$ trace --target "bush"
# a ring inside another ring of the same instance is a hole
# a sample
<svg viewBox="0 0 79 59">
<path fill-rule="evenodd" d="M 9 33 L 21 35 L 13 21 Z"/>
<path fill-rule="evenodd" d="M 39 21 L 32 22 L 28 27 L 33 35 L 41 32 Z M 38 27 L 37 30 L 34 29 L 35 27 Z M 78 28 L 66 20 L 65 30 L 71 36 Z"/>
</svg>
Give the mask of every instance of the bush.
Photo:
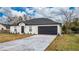
<svg viewBox="0 0 79 59">
<path fill-rule="evenodd" d="M 1 30 L 0 33 L 10 33 L 10 31 L 8 30 Z"/>
<path fill-rule="evenodd" d="M 72 27 L 71 30 L 75 33 L 79 33 L 79 27 L 75 26 L 76 27 Z"/>
</svg>

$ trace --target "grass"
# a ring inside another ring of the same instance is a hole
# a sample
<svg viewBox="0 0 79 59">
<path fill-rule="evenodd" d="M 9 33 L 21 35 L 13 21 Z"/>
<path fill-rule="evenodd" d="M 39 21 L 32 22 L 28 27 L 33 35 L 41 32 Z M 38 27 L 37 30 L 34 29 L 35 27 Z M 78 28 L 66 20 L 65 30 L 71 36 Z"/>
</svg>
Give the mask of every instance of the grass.
<svg viewBox="0 0 79 59">
<path fill-rule="evenodd" d="M 46 49 L 46 51 L 79 51 L 79 34 L 73 34 L 71 35 L 65 34 L 62 36 L 58 36 Z"/>
<path fill-rule="evenodd" d="M 9 41 L 16 40 L 27 37 L 31 36 L 31 35 L 19 34 L 8 34 L 0 33 L 0 43 Z"/>
</svg>

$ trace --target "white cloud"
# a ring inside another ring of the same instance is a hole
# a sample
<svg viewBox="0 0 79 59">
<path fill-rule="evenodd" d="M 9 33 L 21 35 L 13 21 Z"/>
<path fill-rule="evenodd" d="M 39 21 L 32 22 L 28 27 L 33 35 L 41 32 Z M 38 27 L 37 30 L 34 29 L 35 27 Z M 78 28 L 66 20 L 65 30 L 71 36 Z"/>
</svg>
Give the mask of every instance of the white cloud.
<svg viewBox="0 0 79 59">
<path fill-rule="evenodd" d="M 67 7 L 55 7 L 51 8 L 43 7 L 34 7 L 34 8 L 30 10 L 29 8 L 27 9 L 26 7 L 26 12 L 20 12 L 19 10 L 19 12 L 10 8 L 7 7 L 5 8 L 6 7 L 2 8 L 1 7 L 0 12 L 6 13 L 4 14 L 8 14 L 7 15 L 12 17 L 18 15 L 16 16 L 21 16 L 27 13 L 31 14 L 34 14 L 32 13 L 36 10 L 35 16 L 34 17 L 36 18 L 43 17 L 47 18 L 45 17 L 50 18 L 51 18 L 51 19 L 56 21 L 58 19 L 59 20 L 60 18 L 62 22 L 62 20 L 61 16 L 63 17 L 63 14 L 62 16 L 60 12 L 60 9 L 67 10 L 69 11 L 69 8 Z M 79 18 L 79 9 L 77 7 L 75 13 L 76 14 L 78 14 L 77 18 L 78 16 Z M 5 18 L 4 16 L 3 18 Z M 28 15 L 29 14 L 27 14 L 27 15 Z M 58 14 L 60 15 L 57 15 Z M 32 15 L 32 17 L 33 17 L 33 16 Z"/>
<path fill-rule="evenodd" d="M 20 12 L 13 10 L 12 11 L 12 16 L 23 16 L 25 13 L 26 12 L 22 12 L 18 11 Z"/>
<path fill-rule="evenodd" d="M 19 12 L 15 10 L 10 9 L 12 8 L 6 7 L 4 7 L 0 9 L 0 13 L 1 12 L 5 14 L 7 15 L 5 16 L 11 16 L 12 17 L 16 15 L 18 16 L 22 16 L 22 15 L 27 13 L 23 12 L 20 12 L 19 10 Z"/>
<path fill-rule="evenodd" d="M 12 15 L 12 12 L 10 8 L 8 7 L 4 7 L 0 9 L 0 12 L 4 13 L 5 15 L 10 16 Z"/>
</svg>

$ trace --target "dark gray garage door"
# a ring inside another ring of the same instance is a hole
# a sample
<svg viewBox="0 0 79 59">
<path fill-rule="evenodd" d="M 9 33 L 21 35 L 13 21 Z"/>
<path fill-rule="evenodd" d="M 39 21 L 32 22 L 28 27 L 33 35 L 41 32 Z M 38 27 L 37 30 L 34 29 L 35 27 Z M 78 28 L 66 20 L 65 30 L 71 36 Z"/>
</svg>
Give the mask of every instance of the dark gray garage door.
<svg viewBox="0 0 79 59">
<path fill-rule="evenodd" d="M 38 34 L 45 34 L 56 35 L 57 33 L 57 26 L 39 26 L 38 29 Z"/>
</svg>

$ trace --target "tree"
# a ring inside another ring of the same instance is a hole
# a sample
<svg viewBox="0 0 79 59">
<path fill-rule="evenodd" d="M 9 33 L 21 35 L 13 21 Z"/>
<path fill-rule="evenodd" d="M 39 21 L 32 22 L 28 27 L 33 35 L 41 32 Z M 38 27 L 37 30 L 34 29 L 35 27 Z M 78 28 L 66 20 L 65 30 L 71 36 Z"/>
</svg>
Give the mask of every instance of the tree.
<svg viewBox="0 0 79 59">
<path fill-rule="evenodd" d="M 71 21 L 71 30 L 76 33 L 79 33 L 79 19 L 77 18 L 76 17 L 72 23 Z"/>
<path fill-rule="evenodd" d="M 63 9 L 60 9 L 60 11 L 62 15 L 61 17 L 62 17 L 63 20 L 63 23 L 64 23 L 63 28 L 65 28 L 65 30 L 64 30 L 66 34 L 68 34 L 71 33 L 71 26 L 70 25 L 71 25 L 71 23 L 73 20 L 76 17 L 77 14 L 75 14 L 74 10 L 70 10 L 69 12 L 68 10 L 63 10 Z M 64 19 L 63 19 L 64 16 Z M 63 17 L 62 16 L 63 16 Z"/>
</svg>

